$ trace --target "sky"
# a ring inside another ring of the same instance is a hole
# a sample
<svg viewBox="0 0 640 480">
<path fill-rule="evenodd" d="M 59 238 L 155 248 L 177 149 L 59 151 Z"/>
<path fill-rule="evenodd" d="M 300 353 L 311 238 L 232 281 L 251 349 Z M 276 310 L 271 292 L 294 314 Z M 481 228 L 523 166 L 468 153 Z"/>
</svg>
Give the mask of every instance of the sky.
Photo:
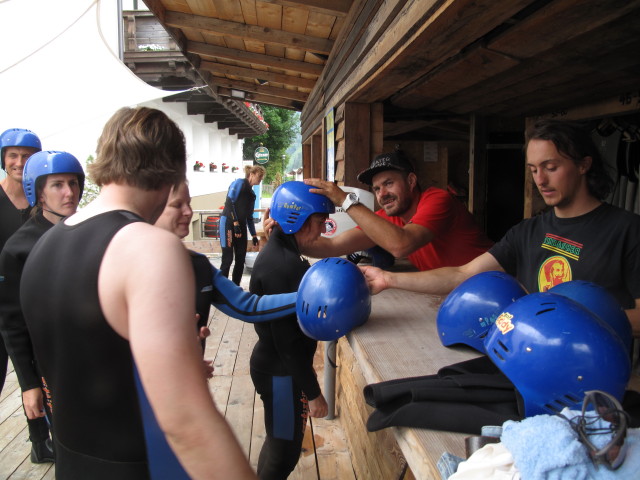
<svg viewBox="0 0 640 480">
<path fill-rule="evenodd" d="M 97 139 L 106 120 L 120 107 L 134 105 L 173 93 L 151 87 L 136 77 L 118 58 L 118 16 L 116 0 L 0 0 L 0 132 L 10 128 L 26 128 L 32 130 L 40 137 L 44 150 L 63 150 L 74 154 L 81 162 L 94 153 Z"/>
</svg>

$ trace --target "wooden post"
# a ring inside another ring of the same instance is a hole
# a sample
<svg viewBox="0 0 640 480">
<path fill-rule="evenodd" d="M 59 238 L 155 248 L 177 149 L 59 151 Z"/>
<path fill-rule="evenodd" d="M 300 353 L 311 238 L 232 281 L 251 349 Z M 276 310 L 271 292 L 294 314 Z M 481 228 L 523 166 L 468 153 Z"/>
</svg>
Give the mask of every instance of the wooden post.
<svg viewBox="0 0 640 480">
<path fill-rule="evenodd" d="M 309 167 L 308 176 L 307 173 L 307 167 L 305 166 L 305 178 L 314 177 L 323 178 L 322 176 L 324 142 L 322 131 L 321 131 L 312 135 L 311 154 L 311 161 Z"/>
<path fill-rule="evenodd" d="M 486 188 L 487 182 L 486 173 L 487 169 L 486 142 L 486 123 L 484 118 L 473 113 L 470 117 L 469 166 L 469 210 L 473 215 L 476 221 L 481 228 L 486 231 Z"/>
<path fill-rule="evenodd" d="M 310 177 L 312 158 L 312 140 L 302 145 L 302 155 L 303 177 L 306 178 Z"/>
<path fill-rule="evenodd" d="M 370 104 L 346 103 L 344 106 L 344 120 L 345 124 L 344 133 L 345 156 L 344 165 L 344 185 L 349 186 L 354 186 L 362 188 L 363 186 L 357 179 L 357 174 L 361 171 L 368 167 L 371 159 L 371 145 L 372 121 Z"/>
</svg>

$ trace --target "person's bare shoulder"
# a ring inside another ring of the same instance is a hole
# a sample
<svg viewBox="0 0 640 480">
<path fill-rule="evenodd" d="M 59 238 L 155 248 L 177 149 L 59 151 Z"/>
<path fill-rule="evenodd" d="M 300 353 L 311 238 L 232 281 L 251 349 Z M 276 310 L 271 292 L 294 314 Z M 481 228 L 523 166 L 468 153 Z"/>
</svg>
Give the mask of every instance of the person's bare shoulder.
<svg viewBox="0 0 640 480">
<path fill-rule="evenodd" d="M 185 264 L 189 264 L 187 251 L 178 237 L 170 232 L 143 222 L 136 222 L 123 227 L 114 237 L 105 255 L 103 266 L 111 265 L 110 270 L 119 276 L 123 274 L 128 275 L 148 277 L 148 272 L 153 272 L 157 275 L 164 275 L 168 272 L 177 272 L 182 269 Z"/>
</svg>

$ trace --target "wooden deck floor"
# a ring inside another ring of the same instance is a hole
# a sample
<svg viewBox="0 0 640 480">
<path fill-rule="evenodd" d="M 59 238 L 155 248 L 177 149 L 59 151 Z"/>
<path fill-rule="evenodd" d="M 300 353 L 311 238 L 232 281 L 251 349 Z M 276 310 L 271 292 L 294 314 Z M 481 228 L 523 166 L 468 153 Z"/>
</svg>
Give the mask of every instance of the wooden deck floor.
<svg viewBox="0 0 640 480">
<path fill-rule="evenodd" d="M 249 373 L 249 358 L 257 337 L 253 325 L 234 320 L 214 309 L 210 321 L 211 335 L 207 341 L 205 358 L 214 359 L 214 377 L 209 381 L 210 389 L 217 405 L 231 425 L 251 464 L 255 469 L 260 450 L 264 440 L 264 426 L 262 402 L 256 394 Z M 21 394 L 11 364 L 0 399 L 0 480 L 5 479 L 53 480 L 55 467 L 50 464 L 37 465 L 30 462 L 30 443 L 21 404 Z M 289 478 L 293 480 L 347 480 L 355 478 L 345 438 L 337 420 L 313 419 L 312 429 L 307 426 L 302 455 L 297 467 Z M 319 377 L 322 381 L 322 356 L 320 346 L 315 358 Z M 313 428 L 313 440 L 311 434 Z"/>
</svg>

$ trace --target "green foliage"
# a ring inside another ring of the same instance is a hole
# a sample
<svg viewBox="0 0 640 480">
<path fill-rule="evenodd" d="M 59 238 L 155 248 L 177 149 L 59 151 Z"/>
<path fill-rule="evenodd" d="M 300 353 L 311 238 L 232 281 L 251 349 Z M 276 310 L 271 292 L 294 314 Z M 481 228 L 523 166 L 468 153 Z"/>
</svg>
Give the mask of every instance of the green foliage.
<svg viewBox="0 0 640 480">
<path fill-rule="evenodd" d="M 279 185 L 284 181 L 284 172 L 289 162 L 289 157 L 287 154 L 287 150 L 293 142 L 299 132 L 299 116 L 296 112 L 268 105 L 262 105 L 261 108 L 263 113 L 264 119 L 269 126 L 268 130 L 265 134 L 245 139 L 243 150 L 243 155 L 245 159 L 253 159 L 255 149 L 262 145 L 269 150 L 269 161 L 263 165 L 266 169 L 266 173 L 264 183 Z"/>
<path fill-rule="evenodd" d="M 79 204 L 79 208 L 83 208 L 96 198 L 100 192 L 100 188 L 90 180 L 87 173 L 89 165 L 93 163 L 95 159 L 91 154 L 87 159 L 85 163 L 85 181 L 83 195 L 81 199 Z"/>
</svg>

